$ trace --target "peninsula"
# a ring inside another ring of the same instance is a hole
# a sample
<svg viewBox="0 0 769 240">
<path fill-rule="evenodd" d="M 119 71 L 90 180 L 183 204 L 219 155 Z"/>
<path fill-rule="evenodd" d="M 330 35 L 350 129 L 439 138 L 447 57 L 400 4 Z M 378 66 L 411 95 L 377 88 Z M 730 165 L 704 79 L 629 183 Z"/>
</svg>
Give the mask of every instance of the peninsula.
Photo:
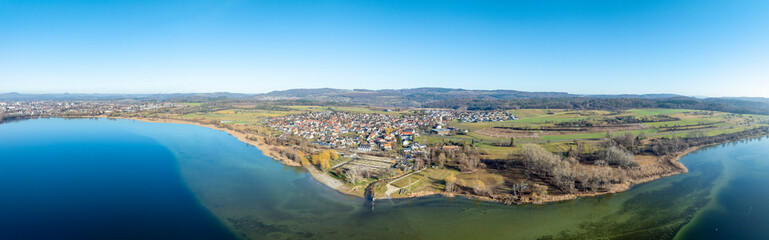
<svg viewBox="0 0 769 240">
<path fill-rule="evenodd" d="M 551 202 L 624 191 L 636 184 L 686 172 L 686 167 L 677 160 L 700 147 L 769 133 L 769 117 L 756 109 L 740 109 L 736 103 L 715 105 L 704 100 L 693 100 L 678 96 L 647 97 L 642 96 L 604 97 L 585 96 L 577 98 L 564 93 L 514 93 L 525 97 L 500 97 L 500 92 L 456 90 L 440 91 L 443 95 L 436 100 L 416 104 L 412 101 L 437 90 L 400 90 L 421 92 L 402 99 L 373 91 L 301 90 L 242 97 L 183 96 L 159 100 L 50 100 L 3 102 L 2 121 L 39 117 L 100 117 L 133 119 L 145 121 L 193 124 L 225 131 L 244 142 L 258 147 L 262 152 L 286 165 L 306 168 L 317 180 L 342 193 L 367 198 L 404 198 L 431 195 L 461 196 L 510 204 Z M 323 94 L 299 96 L 297 92 Z M 477 98 L 471 101 L 465 99 L 468 95 Z M 486 99 L 492 94 L 500 99 Z"/>
</svg>

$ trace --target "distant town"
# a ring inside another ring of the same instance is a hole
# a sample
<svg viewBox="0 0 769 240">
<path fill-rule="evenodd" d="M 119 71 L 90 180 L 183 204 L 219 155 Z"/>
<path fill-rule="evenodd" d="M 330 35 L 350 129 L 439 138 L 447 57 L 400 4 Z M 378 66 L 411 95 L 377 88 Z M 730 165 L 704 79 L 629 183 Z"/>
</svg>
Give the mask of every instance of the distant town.
<svg viewBox="0 0 769 240">
<path fill-rule="evenodd" d="M 109 101 L 14 101 L 12 102 L 0 102 L 0 122 L 11 119 L 19 119 L 39 117 L 91 116 L 138 112 L 156 110 L 167 108 L 183 107 L 184 105 L 167 102 L 159 103 L 155 102 L 125 103 Z"/>
</svg>

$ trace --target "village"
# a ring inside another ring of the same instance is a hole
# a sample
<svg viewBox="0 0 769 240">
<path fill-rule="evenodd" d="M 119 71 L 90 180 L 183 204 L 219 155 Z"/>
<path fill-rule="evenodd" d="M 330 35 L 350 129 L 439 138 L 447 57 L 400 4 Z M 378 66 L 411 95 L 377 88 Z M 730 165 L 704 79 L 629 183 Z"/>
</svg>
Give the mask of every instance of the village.
<svg viewBox="0 0 769 240">
<path fill-rule="evenodd" d="M 280 133 L 278 137 L 299 136 L 321 148 L 334 149 L 347 156 L 346 160 L 335 165 L 330 169 L 343 168 L 348 170 L 352 167 L 360 167 L 364 171 L 386 171 L 392 169 L 409 170 L 413 168 L 414 158 L 427 157 L 426 144 L 418 142 L 418 137 L 424 135 L 448 135 L 457 130 L 447 127 L 449 121 L 456 120 L 466 122 L 485 122 L 508 121 L 517 119 L 514 115 L 505 111 L 468 111 L 434 110 L 422 110 L 409 114 L 394 114 L 356 113 L 333 111 L 314 112 L 266 118 L 266 125 Z M 458 146 L 443 146 L 449 150 Z"/>
<path fill-rule="evenodd" d="M 315 143 L 324 147 L 344 149 L 354 149 L 360 152 L 387 151 L 391 150 L 409 152 L 422 149 L 425 147 L 414 140 L 421 134 L 433 134 L 444 135 L 449 133 L 452 129 L 446 128 L 447 122 L 456 119 L 467 122 L 487 122 L 516 120 L 515 116 L 504 111 L 485 111 L 457 112 L 445 110 L 427 110 L 411 115 L 396 115 L 338 112 L 332 111 L 316 112 L 276 117 L 266 119 L 267 125 L 285 135 L 299 136 L 311 140 Z"/>
</svg>

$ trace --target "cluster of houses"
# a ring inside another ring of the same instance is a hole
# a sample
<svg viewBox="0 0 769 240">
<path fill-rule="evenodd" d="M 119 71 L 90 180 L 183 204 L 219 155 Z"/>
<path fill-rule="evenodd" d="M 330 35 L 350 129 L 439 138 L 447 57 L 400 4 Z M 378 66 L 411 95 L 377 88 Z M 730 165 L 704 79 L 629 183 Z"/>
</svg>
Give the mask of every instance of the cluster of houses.
<svg viewBox="0 0 769 240">
<path fill-rule="evenodd" d="M 286 135 L 300 136 L 311 140 L 315 143 L 325 147 L 334 148 L 345 148 L 364 152 L 398 150 L 409 152 L 425 150 L 425 146 L 415 141 L 419 134 L 416 129 L 422 129 L 440 135 L 448 135 L 453 129 L 443 127 L 450 121 L 454 119 L 466 119 L 473 122 L 483 122 L 512 120 L 516 119 L 512 114 L 502 111 L 495 112 L 483 111 L 459 112 L 446 110 L 423 110 L 422 114 L 400 115 L 360 113 L 339 112 L 333 111 L 313 112 L 269 118 L 265 121 L 268 126 Z"/>
<path fill-rule="evenodd" d="M 473 123 L 478 122 L 495 122 L 517 120 L 517 118 L 512 114 L 508 112 L 504 111 L 466 111 L 464 112 L 458 112 L 455 117 L 458 121 L 463 122 L 469 122 Z"/>
<path fill-rule="evenodd" d="M 324 111 L 326 112 L 315 112 L 270 118 L 266 120 L 268 126 L 285 134 L 299 136 L 314 140 L 314 142 L 323 146 L 335 148 L 350 148 L 363 152 L 397 150 L 410 151 L 424 149 L 424 145 L 415 142 L 415 137 L 419 135 L 415 129 L 419 127 L 446 122 L 440 116 L 436 117 L 425 116 L 355 113 Z"/>
<path fill-rule="evenodd" d="M 149 102 L 134 104 L 112 102 L 92 101 L 17 101 L 12 103 L 4 102 L 0 103 L 0 114 L 13 115 L 36 116 L 47 117 L 45 116 L 74 115 L 98 115 L 111 113 L 132 112 L 182 106 L 174 103 L 167 103 Z"/>
</svg>

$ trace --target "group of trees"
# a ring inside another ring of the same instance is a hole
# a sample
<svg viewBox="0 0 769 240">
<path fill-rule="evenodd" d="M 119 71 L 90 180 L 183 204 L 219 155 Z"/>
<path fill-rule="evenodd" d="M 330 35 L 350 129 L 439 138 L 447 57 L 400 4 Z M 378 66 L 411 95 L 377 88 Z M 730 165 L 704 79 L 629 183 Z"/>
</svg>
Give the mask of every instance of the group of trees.
<svg viewBox="0 0 769 240">
<path fill-rule="evenodd" d="M 309 150 L 308 147 L 307 140 L 302 138 L 298 136 L 289 135 L 287 136 L 276 137 L 270 136 L 266 136 L 264 139 L 265 143 L 271 145 L 288 146 L 295 147 L 301 150 Z"/>
<path fill-rule="evenodd" d="M 305 141 L 298 137 L 293 136 L 283 137 L 274 137 L 268 136 L 263 138 L 265 143 L 269 145 L 278 146 L 284 146 L 282 147 L 273 147 L 270 149 L 285 158 L 289 159 L 302 165 L 307 166 L 311 165 L 310 161 L 304 152 L 310 152 L 311 150 L 307 145 Z M 246 138 L 253 141 L 258 141 L 260 140 L 257 136 L 253 135 L 247 135 Z"/>
<path fill-rule="evenodd" d="M 476 149 L 465 143 L 465 144 L 458 145 L 458 148 L 443 148 L 447 145 L 437 145 L 429 148 L 427 164 L 437 166 L 440 168 L 447 166 L 453 167 L 463 172 L 472 171 L 482 167 L 482 163 L 480 161 L 480 157 L 481 153 Z"/>
<path fill-rule="evenodd" d="M 472 186 L 473 192 L 477 195 L 482 196 L 486 196 L 491 197 L 493 194 L 493 189 L 491 186 L 487 186 L 484 182 L 478 179 L 476 179 L 475 181 L 474 179 Z"/>
<path fill-rule="evenodd" d="M 308 166 L 310 165 L 303 151 L 296 149 L 291 149 L 275 147 L 272 147 L 271 150 L 279 154 L 283 157 L 289 159 L 293 161 L 301 164 L 304 166 Z"/>
<path fill-rule="evenodd" d="M 577 160 L 571 157 L 564 158 L 559 155 L 550 152 L 538 145 L 531 144 L 523 145 L 521 164 L 526 171 L 530 173 L 541 177 L 560 190 L 564 192 L 573 192 L 583 190 L 595 191 L 607 188 L 610 184 L 626 181 L 626 176 L 620 171 L 611 168 L 596 166 L 586 166 L 579 164 Z M 637 166 L 637 162 L 633 159 L 633 155 L 616 147 L 610 147 L 605 152 L 604 161 L 624 167 L 630 167 Z"/>
<path fill-rule="evenodd" d="M 445 186 L 444 190 L 447 192 L 456 192 L 461 188 L 459 187 L 464 185 L 467 189 L 471 189 L 474 194 L 481 196 L 485 196 L 492 197 L 493 195 L 493 186 L 488 186 L 482 181 L 478 179 L 472 181 L 468 184 L 462 180 L 458 180 L 454 174 L 449 174 L 444 180 Z"/>
<path fill-rule="evenodd" d="M 640 117 L 632 116 L 625 116 L 605 117 L 604 122 L 609 125 L 630 124 L 636 123 L 657 122 L 677 121 L 680 120 L 679 118 L 671 117 L 667 115 L 656 115 L 652 116 L 644 116 Z"/>
<path fill-rule="evenodd" d="M 703 133 L 692 133 L 683 138 L 678 137 L 653 139 L 646 149 L 650 153 L 659 156 L 674 154 L 685 150 L 691 146 L 700 146 L 710 144 L 726 142 L 752 136 L 765 135 L 769 133 L 769 127 L 760 127 L 758 128 L 750 129 L 733 133 L 723 134 L 712 136 L 708 136 Z"/>
<path fill-rule="evenodd" d="M 27 114 L 6 113 L 0 113 L 0 123 L 7 121 L 21 120 L 29 118 L 31 118 L 33 117 Z"/>
<path fill-rule="evenodd" d="M 354 165 L 350 167 L 345 171 L 345 180 L 352 184 L 356 184 L 360 181 L 364 179 L 371 178 L 374 173 L 372 169 L 356 165 Z"/>
<path fill-rule="evenodd" d="M 640 135 L 635 137 L 633 134 L 629 133 L 613 135 L 612 131 L 608 131 L 605 138 L 599 142 L 599 146 L 606 148 L 614 146 L 626 151 L 637 154 L 641 152 L 641 141 L 643 137 Z"/>
<path fill-rule="evenodd" d="M 575 121 L 568 121 L 560 122 L 553 124 L 557 127 L 565 128 L 568 127 L 592 127 L 595 125 L 592 121 L 588 120 L 577 120 Z"/>
<path fill-rule="evenodd" d="M 326 170 L 330 168 L 330 161 L 338 159 L 338 153 L 334 150 L 325 150 L 321 152 L 310 157 L 311 163 L 313 165 L 319 166 L 318 167 L 323 170 Z"/>
<path fill-rule="evenodd" d="M 397 176 L 403 173 L 400 169 L 393 168 L 381 169 L 377 169 L 356 165 L 351 163 L 348 168 L 343 170 L 344 169 L 338 168 L 333 170 L 331 174 L 335 174 L 338 178 L 343 179 L 352 184 L 356 184 L 365 179 L 373 178 L 379 181 L 389 179 L 395 176 Z"/>
<path fill-rule="evenodd" d="M 512 184 L 510 194 L 505 196 L 501 200 L 506 204 L 510 204 L 524 202 L 539 202 L 543 197 L 547 196 L 547 187 L 539 184 L 526 182 L 527 181 L 519 181 Z"/>
<path fill-rule="evenodd" d="M 602 160 L 611 165 L 616 165 L 625 168 L 630 168 L 639 166 L 639 163 L 635 159 L 634 154 L 626 151 L 615 146 L 613 146 L 604 150 L 603 153 Z"/>
<path fill-rule="evenodd" d="M 299 163 L 303 166 L 309 166 L 313 165 L 323 170 L 326 170 L 330 168 L 330 162 L 339 158 L 338 153 L 334 150 L 325 150 L 318 153 L 314 155 L 308 156 L 302 151 L 297 149 L 289 150 L 285 150 L 278 148 L 274 148 L 271 150 L 276 151 L 285 157 Z"/>
<path fill-rule="evenodd" d="M 651 153 L 657 156 L 660 156 L 674 154 L 682 151 L 690 147 L 688 143 L 684 140 L 675 136 L 674 138 L 665 138 L 653 139 L 647 148 Z"/>
<path fill-rule="evenodd" d="M 582 165 L 574 165 L 573 171 L 575 182 L 575 189 L 584 190 L 592 192 L 599 191 L 607 188 L 611 183 L 621 183 L 627 181 L 627 177 L 626 172 L 621 169 L 602 167 L 594 167 Z"/>
<path fill-rule="evenodd" d="M 273 149 L 283 156 L 294 161 L 306 166 L 314 165 L 323 170 L 330 168 L 330 161 L 338 159 L 339 156 L 337 151 L 330 149 L 324 150 L 316 154 L 309 156 L 305 155 L 305 152 L 315 151 L 307 145 L 307 141 L 306 140 L 296 136 L 290 136 L 274 137 L 268 136 L 264 138 L 265 143 L 272 145 L 292 147 L 290 150 L 286 149 L 274 148 Z M 251 136 L 246 137 L 251 140 L 255 140 L 258 138 Z"/>
<path fill-rule="evenodd" d="M 521 162 L 525 170 L 526 170 L 530 173 L 549 179 L 551 184 L 566 192 L 570 192 L 574 190 L 574 181 L 571 166 L 573 162 L 571 158 L 565 159 L 557 155 L 550 152 L 538 145 L 531 144 L 527 144 L 522 147 L 522 152 L 523 158 Z"/>
<path fill-rule="evenodd" d="M 444 181 L 445 181 L 445 189 L 443 189 L 447 192 L 452 192 L 456 191 L 457 188 L 456 183 L 457 179 L 455 175 L 453 174 L 451 174 L 447 176 Z"/>
<path fill-rule="evenodd" d="M 693 146 L 698 146 L 717 143 L 732 141 L 743 138 L 752 136 L 765 135 L 769 133 L 769 127 L 761 127 L 738 132 L 713 136 L 707 136 L 703 134 L 699 134 L 687 137 L 688 138 L 683 139 L 688 145 Z"/>
<path fill-rule="evenodd" d="M 423 104 L 422 107 L 439 108 L 450 108 L 454 109 L 465 108 L 469 110 L 527 109 L 566 109 L 589 110 L 621 110 L 641 108 L 693 109 L 700 110 L 728 112 L 742 114 L 769 114 L 769 104 L 750 101 L 723 99 L 699 99 L 687 97 L 649 98 L 621 97 L 612 98 L 604 97 L 538 97 L 536 98 L 502 99 L 479 99 L 463 98 L 445 99 Z"/>
<path fill-rule="evenodd" d="M 521 157 L 511 154 L 511 158 L 520 160 L 520 164 L 526 172 L 540 177 L 551 185 L 564 192 L 585 191 L 596 191 L 605 190 L 610 184 L 625 182 L 628 178 L 626 169 L 636 168 L 640 165 L 635 159 L 635 154 L 646 152 L 659 156 L 675 154 L 685 150 L 691 146 L 697 146 L 714 143 L 730 141 L 747 137 L 769 134 L 769 127 L 762 127 L 734 133 L 714 136 L 696 135 L 685 138 L 674 137 L 670 138 L 658 138 L 650 139 L 646 145 L 641 144 L 641 138 L 628 134 L 613 136 L 609 132 L 606 138 L 598 143 L 601 149 L 584 156 L 580 154 L 582 150 L 580 142 L 574 141 L 579 150 L 570 149 L 565 156 L 553 153 L 537 145 L 531 144 L 523 145 Z M 528 186 L 524 184 L 513 185 L 512 195 L 516 195 L 525 190 Z M 594 159 L 594 166 L 579 164 L 578 160 Z M 616 169 L 605 165 L 617 166 Z"/>
</svg>

